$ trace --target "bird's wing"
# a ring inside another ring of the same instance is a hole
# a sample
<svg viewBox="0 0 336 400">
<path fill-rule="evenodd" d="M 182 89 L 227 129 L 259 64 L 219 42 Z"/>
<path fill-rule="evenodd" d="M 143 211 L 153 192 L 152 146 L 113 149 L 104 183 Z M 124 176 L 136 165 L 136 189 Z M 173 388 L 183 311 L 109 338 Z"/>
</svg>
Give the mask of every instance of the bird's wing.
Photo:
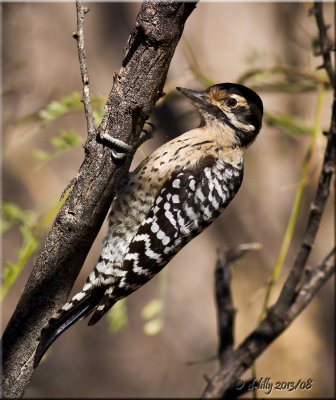
<svg viewBox="0 0 336 400">
<path fill-rule="evenodd" d="M 146 218 L 139 227 L 130 244 L 121 268 L 125 272 L 118 282 L 114 287 L 110 297 L 113 302 L 128 295 L 148 281 L 165 266 L 180 249 L 201 232 L 216 218 L 229 202 L 239 188 L 242 177 L 234 174 L 231 167 L 227 165 L 219 169 L 215 157 L 206 157 L 195 167 L 191 169 L 185 168 L 172 174 L 161 187 Z M 108 309 L 104 305 L 103 301 L 100 306 L 95 310 L 89 323 L 90 325 L 96 323 Z M 235 179 L 239 184 L 233 185 Z M 232 190 L 233 186 L 237 186 L 236 190 Z"/>
</svg>

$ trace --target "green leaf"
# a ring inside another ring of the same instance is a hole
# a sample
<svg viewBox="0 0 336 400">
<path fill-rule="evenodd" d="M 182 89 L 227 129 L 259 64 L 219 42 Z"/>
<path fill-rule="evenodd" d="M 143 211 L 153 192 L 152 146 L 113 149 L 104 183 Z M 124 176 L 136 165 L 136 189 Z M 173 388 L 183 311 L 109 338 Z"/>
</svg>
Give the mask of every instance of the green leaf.
<svg viewBox="0 0 336 400">
<path fill-rule="evenodd" d="M 68 109 L 82 105 L 81 101 L 81 97 L 82 97 L 81 93 L 76 91 L 73 91 L 70 95 L 62 97 L 61 100 L 61 101 Z"/>
<path fill-rule="evenodd" d="M 69 146 L 65 143 L 63 139 L 59 137 L 52 137 L 50 140 L 50 141 L 52 144 L 54 146 L 58 148 L 63 150 L 68 149 Z"/>
<path fill-rule="evenodd" d="M 18 251 L 18 259 L 16 263 L 9 261 L 5 261 L 5 267 L 3 271 L 3 284 L 0 290 L 0 301 L 3 299 L 9 289 L 15 281 L 20 272 L 21 272 L 27 261 L 32 255 L 35 251 L 39 243 L 39 235 L 35 234 L 30 230 L 28 226 L 23 225 L 19 228 L 24 238 L 22 247 Z"/>
<path fill-rule="evenodd" d="M 17 262 L 6 261 L 3 271 L 3 284 L 0 290 L 0 301 L 1 301 L 17 278 L 17 277 L 26 264 L 30 257 L 34 255 L 36 250 L 39 245 L 41 235 L 47 230 L 50 223 L 54 218 L 68 196 L 72 189 L 70 187 L 60 200 L 47 211 L 43 217 L 36 211 L 30 211 L 22 210 L 17 204 L 6 202 L 3 203 L 3 217 L 6 227 L 11 225 L 16 221 L 21 223 L 19 229 L 22 236 L 22 244 L 17 250 Z"/>
<path fill-rule="evenodd" d="M 163 307 L 163 303 L 161 299 L 156 298 L 151 300 L 146 304 L 141 313 L 142 318 L 145 319 L 151 319 L 153 318 L 162 311 Z"/>
<path fill-rule="evenodd" d="M 144 324 L 143 329 L 145 334 L 149 336 L 153 336 L 156 335 L 162 330 L 163 326 L 163 322 L 162 318 L 158 317 L 153 319 L 152 319 Z"/>
<path fill-rule="evenodd" d="M 84 141 L 83 140 L 75 131 L 71 130 L 65 131 L 67 130 L 60 130 L 60 136 L 51 138 L 51 143 L 56 147 L 62 150 L 67 150 L 80 144 Z"/>
<path fill-rule="evenodd" d="M 46 120 L 50 121 L 55 119 L 64 114 L 67 112 L 67 107 L 60 102 L 55 101 L 51 101 L 53 102 L 49 103 L 46 109 L 40 110 L 38 114 L 40 118 Z"/>
<path fill-rule="evenodd" d="M 61 130 L 60 133 L 60 135 L 66 145 L 73 147 L 79 145 L 83 143 L 83 139 L 75 131 L 71 130 Z"/>
<path fill-rule="evenodd" d="M 127 299 L 121 299 L 123 300 L 119 300 L 107 314 L 108 326 L 109 330 L 114 333 L 115 332 L 119 330 L 120 330 L 128 325 Z"/>
<path fill-rule="evenodd" d="M 312 135 L 314 129 L 306 124 L 305 121 L 296 116 L 280 113 L 271 113 L 265 111 L 264 116 L 266 121 L 268 125 L 277 127 L 282 131 L 287 134 L 294 137 L 298 135 Z"/>
<path fill-rule="evenodd" d="M 39 149 L 34 149 L 32 152 L 33 157 L 34 157 L 40 160 L 45 162 L 50 160 L 52 158 L 51 154 L 43 150 Z"/>
<path fill-rule="evenodd" d="M 74 92 L 69 95 L 64 97 L 59 100 L 54 100 L 49 103 L 46 107 L 38 112 L 39 118 L 47 121 L 51 121 L 56 119 L 65 114 L 70 112 L 75 111 L 82 109 L 82 105 L 80 100 L 82 96 L 78 92 Z"/>
<path fill-rule="evenodd" d="M 6 231 L 12 226 L 16 223 L 21 222 L 28 223 L 32 218 L 32 213 L 29 211 L 23 210 L 21 207 L 14 203 L 10 202 L 3 201 L 2 204 L 2 232 Z"/>
</svg>

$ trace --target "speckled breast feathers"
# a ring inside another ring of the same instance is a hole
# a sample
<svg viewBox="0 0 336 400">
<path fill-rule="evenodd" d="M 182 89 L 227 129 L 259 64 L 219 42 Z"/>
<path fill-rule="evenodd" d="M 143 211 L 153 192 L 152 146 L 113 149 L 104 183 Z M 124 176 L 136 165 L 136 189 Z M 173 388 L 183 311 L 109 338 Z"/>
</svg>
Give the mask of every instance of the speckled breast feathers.
<svg viewBox="0 0 336 400">
<path fill-rule="evenodd" d="M 198 109 L 201 116 L 201 126 L 188 132 L 158 148 L 131 173 L 118 192 L 113 202 L 109 219 L 109 227 L 99 259 L 89 276 L 81 292 L 77 294 L 55 314 L 43 331 L 35 362 L 35 367 L 45 351 L 55 338 L 77 320 L 93 312 L 88 325 L 93 325 L 120 299 L 128 295 L 143 285 L 162 269 L 177 252 L 211 223 L 231 201 L 239 189 L 243 178 L 243 157 L 245 149 L 252 143 L 260 130 L 263 110 L 262 103 L 258 95 L 244 86 L 235 84 L 218 84 L 202 92 L 177 88 L 189 98 Z"/>
</svg>

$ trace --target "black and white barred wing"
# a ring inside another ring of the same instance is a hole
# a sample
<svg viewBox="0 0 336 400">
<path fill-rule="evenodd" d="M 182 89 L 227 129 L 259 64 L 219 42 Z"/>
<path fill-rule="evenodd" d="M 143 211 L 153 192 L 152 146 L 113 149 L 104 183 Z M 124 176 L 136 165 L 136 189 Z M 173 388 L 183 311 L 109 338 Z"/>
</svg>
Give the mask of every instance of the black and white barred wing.
<svg viewBox="0 0 336 400">
<path fill-rule="evenodd" d="M 120 298 L 126 296 L 144 284 L 163 268 L 180 249 L 207 227 L 220 213 L 230 201 L 238 190 L 242 179 L 242 170 L 236 170 L 223 162 L 216 161 L 208 158 L 206 162 L 193 169 L 183 169 L 179 172 L 173 173 L 161 188 L 147 217 L 141 224 L 130 244 L 121 269 L 126 272 L 113 291 L 113 298 Z"/>
</svg>

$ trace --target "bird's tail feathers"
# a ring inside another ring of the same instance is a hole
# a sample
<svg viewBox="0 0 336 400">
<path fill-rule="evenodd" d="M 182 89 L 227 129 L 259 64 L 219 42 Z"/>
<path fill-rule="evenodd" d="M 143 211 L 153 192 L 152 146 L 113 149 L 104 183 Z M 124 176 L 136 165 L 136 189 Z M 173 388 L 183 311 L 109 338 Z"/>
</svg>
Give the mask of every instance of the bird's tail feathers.
<svg viewBox="0 0 336 400">
<path fill-rule="evenodd" d="M 96 309 L 94 311 L 88 323 L 89 327 L 97 323 L 110 309 L 115 303 L 115 299 L 113 302 L 112 298 L 103 298 Z"/>
<path fill-rule="evenodd" d="M 95 309 L 100 302 L 106 289 L 105 287 L 100 286 L 86 292 L 81 292 L 73 298 L 71 302 L 64 306 L 55 317 L 51 318 L 47 326 L 42 329 L 40 341 L 35 355 L 34 368 L 36 368 L 45 353 L 50 346 L 61 334 L 78 320 L 87 316 Z M 83 293 L 83 297 L 78 300 L 78 299 L 82 293 Z"/>
</svg>

